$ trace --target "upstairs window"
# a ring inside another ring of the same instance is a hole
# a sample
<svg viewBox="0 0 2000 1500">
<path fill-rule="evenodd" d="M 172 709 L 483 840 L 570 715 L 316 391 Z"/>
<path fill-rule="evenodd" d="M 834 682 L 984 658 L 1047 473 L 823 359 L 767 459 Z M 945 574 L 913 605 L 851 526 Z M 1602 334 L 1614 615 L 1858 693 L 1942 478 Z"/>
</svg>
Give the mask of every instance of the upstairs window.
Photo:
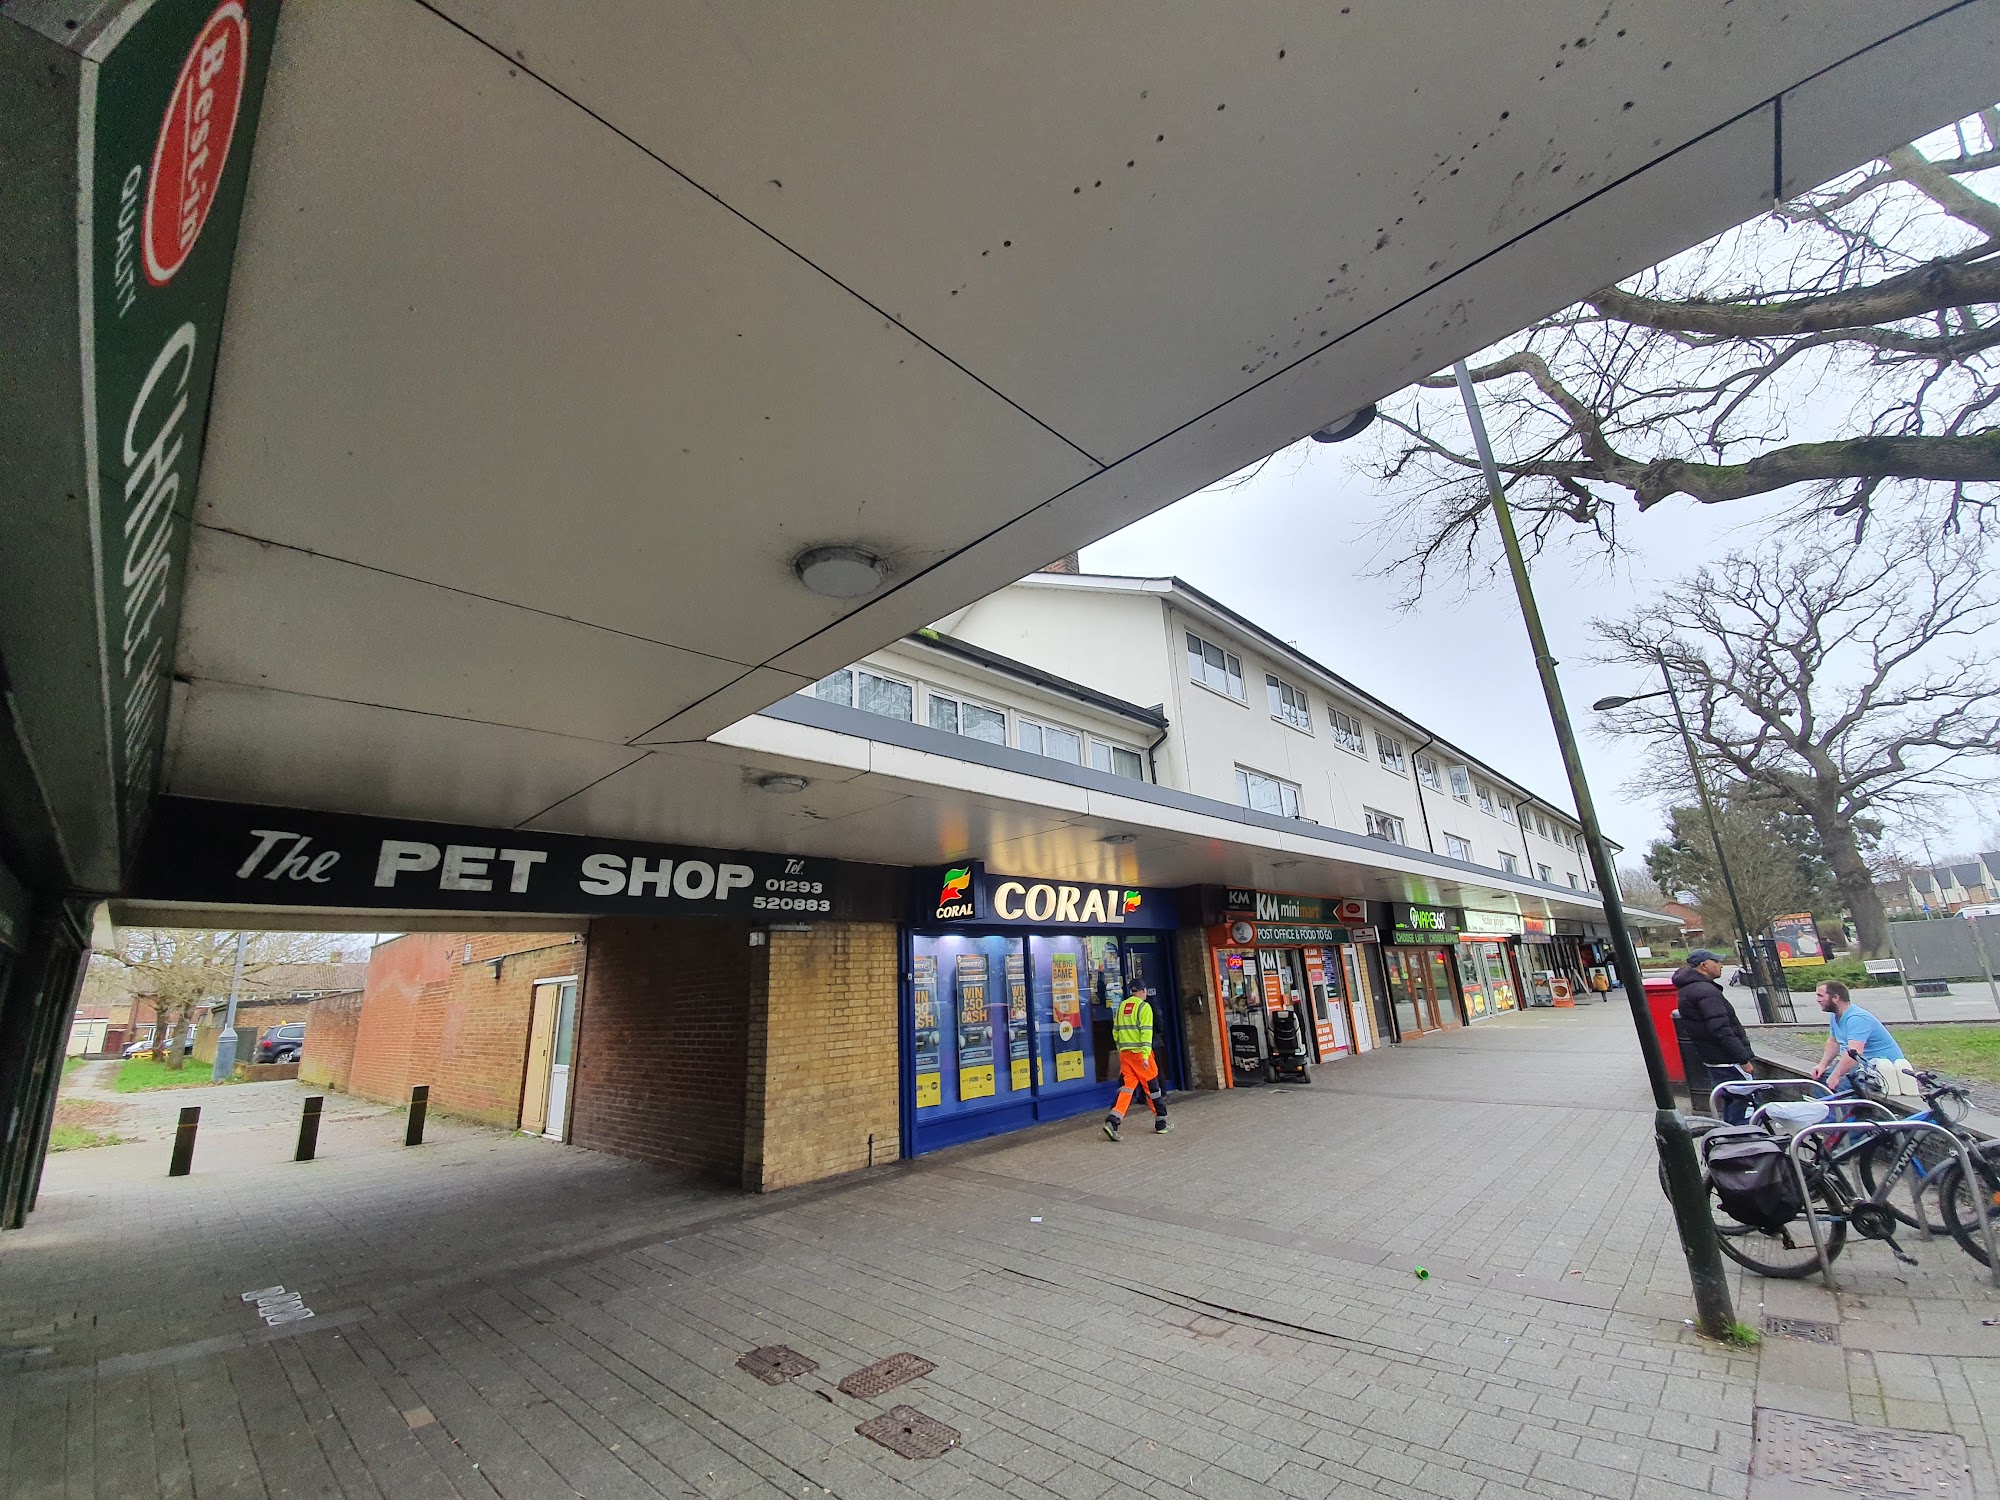
<svg viewBox="0 0 2000 1500">
<path fill-rule="evenodd" d="M 1495 810 L 1491 789 L 1485 783 L 1476 783 L 1474 789 L 1476 803 L 1481 811 L 1489 815 L 1493 814 Z"/>
<path fill-rule="evenodd" d="M 1443 835 L 1448 857 L 1469 863 L 1473 862 L 1473 855 L 1470 843 L 1462 837 L 1447 832 Z"/>
<path fill-rule="evenodd" d="M 1472 792 L 1470 775 L 1467 768 L 1456 766 L 1450 769 L 1451 793 L 1454 799 L 1464 804 L 1470 805 Z"/>
<path fill-rule="evenodd" d="M 1400 739 L 1377 731 L 1376 738 L 1379 762 L 1386 769 L 1398 775 L 1406 774 L 1406 759 L 1404 747 Z"/>
<path fill-rule="evenodd" d="M 1019 748 L 1073 765 L 1083 765 L 1083 739 L 1078 732 L 1056 726 L 1037 723 L 1024 717 L 1019 720 Z"/>
<path fill-rule="evenodd" d="M 1501 870 L 1511 875 L 1519 874 L 1519 863 L 1517 857 L 1511 853 L 1502 851 L 1499 857 Z"/>
<path fill-rule="evenodd" d="M 932 692 L 928 696 L 928 714 L 931 727 L 1004 747 L 1007 743 L 1005 714 L 1001 712 L 972 702 Z"/>
<path fill-rule="evenodd" d="M 1573 889 L 1580 889 L 1579 878 L 1575 873 L 1567 873 L 1568 885 Z"/>
<path fill-rule="evenodd" d="M 815 684 L 814 693 L 818 698 L 908 722 L 914 721 L 914 689 L 912 685 L 862 668 L 851 668 L 832 673 Z"/>
<path fill-rule="evenodd" d="M 1362 726 L 1359 721 L 1339 708 L 1329 704 L 1329 719 L 1335 742 L 1343 748 L 1357 755 L 1365 755 L 1366 749 Z"/>
<path fill-rule="evenodd" d="M 1242 702 L 1248 702 L 1240 657 L 1189 631 L 1186 636 L 1190 675 L 1192 680 Z"/>
<path fill-rule="evenodd" d="M 1282 681 L 1274 675 L 1266 674 L 1266 680 L 1271 716 L 1305 733 L 1311 733 L 1311 720 L 1306 692 Z"/>
<path fill-rule="evenodd" d="M 1432 757 L 1420 754 L 1413 757 L 1413 765 L 1416 777 L 1420 784 L 1431 790 L 1442 790 L 1442 780 L 1437 762 Z"/>
<path fill-rule="evenodd" d="M 1249 809 L 1295 819 L 1300 816 L 1299 789 L 1298 785 L 1240 766 L 1235 769 L 1239 801 Z"/>
<path fill-rule="evenodd" d="M 1398 844 L 1408 844 L 1404 821 L 1399 817 L 1376 810 L 1364 808 L 1364 826 L 1368 836 Z"/>
<path fill-rule="evenodd" d="M 1514 804 L 1503 796 L 1498 802 L 1498 813 L 1503 822 L 1512 825 L 1516 822 Z"/>
<path fill-rule="evenodd" d="M 1538 878 L 1545 883 L 1552 883 L 1551 867 L 1546 864 L 1537 864 Z"/>
<path fill-rule="evenodd" d="M 1091 764 L 1095 769 L 1119 776 L 1141 781 L 1145 780 L 1142 758 L 1139 753 L 1125 747 L 1113 745 L 1093 738 L 1090 743 Z"/>
</svg>

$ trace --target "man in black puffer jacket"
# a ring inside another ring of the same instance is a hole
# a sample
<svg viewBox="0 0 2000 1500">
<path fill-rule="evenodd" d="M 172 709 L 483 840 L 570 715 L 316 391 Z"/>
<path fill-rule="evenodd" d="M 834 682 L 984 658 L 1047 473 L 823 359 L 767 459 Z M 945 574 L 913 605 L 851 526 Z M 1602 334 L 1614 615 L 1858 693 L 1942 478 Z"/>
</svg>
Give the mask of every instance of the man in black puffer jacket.
<svg viewBox="0 0 2000 1500">
<path fill-rule="evenodd" d="M 1708 1070 L 1710 1090 L 1719 1083 L 1744 1079 L 1754 1054 L 1742 1025 L 1719 983 L 1723 967 L 1719 958 L 1707 949 L 1691 952 L 1687 963 L 1673 974 L 1672 981 L 1678 993 L 1677 1006 L 1683 1028 L 1698 1054 L 1698 1062 Z M 1706 1103 L 1705 1091 L 1695 1099 L 1698 1109 Z M 1689 1080 L 1698 1088 L 1698 1080 Z"/>
</svg>

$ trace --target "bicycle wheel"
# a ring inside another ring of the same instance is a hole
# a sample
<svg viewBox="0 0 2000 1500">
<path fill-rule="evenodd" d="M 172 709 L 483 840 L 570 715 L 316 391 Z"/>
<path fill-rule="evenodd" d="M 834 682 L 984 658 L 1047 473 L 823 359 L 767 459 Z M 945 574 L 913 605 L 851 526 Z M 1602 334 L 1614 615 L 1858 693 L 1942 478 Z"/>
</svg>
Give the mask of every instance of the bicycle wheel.
<svg viewBox="0 0 2000 1500">
<path fill-rule="evenodd" d="M 1722 1252 L 1745 1267 L 1772 1279 L 1800 1279 L 1816 1273 L 1820 1267 L 1810 1228 L 1802 1216 L 1774 1232 L 1740 1222 L 1724 1209 L 1704 1172 L 1704 1184 L 1708 1192 L 1708 1206 Z M 1848 1226 L 1841 1214 L 1840 1201 L 1822 1176 L 1810 1179 L 1828 1262 L 1839 1256 L 1844 1246 Z M 1662 1190 L 1669 1197 L 1665 1166 L 1660 1164 L 1658 1174 Z"/>
<path fill-rule="evenodd" d="M 1982 1265 L 1989 1261 L 1980 1219 L 1980 1206 L 1982 1199 L 1995 1219 L 1996 1232 L 2000 1234 L 2000 1141 L 1989 1141 L 1968 1147 L 1977 1184 L 1976 1190 L 1968 1191 L 1963 1172 L 1954 1165 L 1937 1186 L 1943 1217 L 1951 1233 L 1964 1251 Z"/>
<path fill-rule="evenodd" d="M 1943 1176 L 1956 1162 L 1956 1153 L 1948 1142 L 1932 1132 L 1919 1134 L 1914 1156 L 1892 1188 L 1883 1206 L 1901 1223 L 1939 1235 L 1951 1232 L 1935 1189 Z M 1872 1197 L 1879 1182 L 1909 1143 L 1903 1136 L 1881 1135 L 1857 1153 L 1855 1164 L 1866 1195 Z M 1910 1186 L 1913 1179 L 1920 1184 L 1919 1200 L 1925 1222 L 1920 1224 L 1910 1202 Z"/>
</svg>

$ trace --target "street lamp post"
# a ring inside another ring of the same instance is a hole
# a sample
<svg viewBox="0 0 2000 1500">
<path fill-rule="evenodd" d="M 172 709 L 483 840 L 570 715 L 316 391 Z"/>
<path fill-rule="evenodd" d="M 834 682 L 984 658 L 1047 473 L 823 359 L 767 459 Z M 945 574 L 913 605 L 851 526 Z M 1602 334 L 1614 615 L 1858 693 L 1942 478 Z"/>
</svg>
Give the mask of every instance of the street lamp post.
<svg viewBox="0 0 2000 1500">
<path fill-rule="evenodd" d="M 1602 698 L 1592 705 L 1594 711 L 1603 711 L 1665 695 L 1670 700 L 1710 834 L 1718 868 L 1725 887 L 1738 936 L 1749 963 L 1760 1021 L 1770 1025 L 1781 1020 L 1764 965 L 1764 955 L 1747 925 L 1724 850 L 1717 815 L 1678 694 L 1664 659 L 1659 662 L 1665 687 L 1663 692 Z"/>
<path fill-rule="evenodd" d="M 1716 1234 L 1691 1136 L 1674 1103 L 1659 1042 L 1646 1001 L 1638 961 L 1627 927 L 1615 872 L 1599 825 L 1520 545 L 1466 364 L 1462 359 L 1454 365 L 1455 379 L 1464 404 L 1560 750 L 1608 923 L 1616 965 L 1629 1005 L 1656 1106 L 1655 1125 L 1656 1144 L 1690 1274 L 1699 1330 L 1710 1337 L 1726 1337 L 1735 1319 Z"/>
</svg>

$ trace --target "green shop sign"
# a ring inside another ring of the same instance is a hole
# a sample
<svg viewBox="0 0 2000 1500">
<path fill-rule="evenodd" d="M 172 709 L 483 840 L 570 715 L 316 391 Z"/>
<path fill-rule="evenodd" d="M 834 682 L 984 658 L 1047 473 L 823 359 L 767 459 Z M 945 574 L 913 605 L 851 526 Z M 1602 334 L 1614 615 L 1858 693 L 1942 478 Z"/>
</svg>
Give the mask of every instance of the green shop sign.
<svg viewBox="0 0 2000 1500">
<path fill-rule="evenodd" d="M 38 572 L 24 581 L 24 611 L 39 615 L 51 635 L 35 641 L 8 629 L 0 648 L 36 688 L 23 725 L 38 761 L 88 769 L 88 785 L 51 787 L 52 821 L 80 826 L 74 875 L 95 882 L 130 855 L 158 782 L 191 522 L 239 220 L 279 0 L 131 0 L 106 6 L 78 29 L 0 17 L 0 85 L 12 109 L 32 79 L 41 87 L 34 120 L 10 121 L 9 137 L 21 146 L 13 203 L 0 216 L 15 264 L 0 312 L 37 305 L 48 343 L 27 345 L 38 398 L 0 395 L 0 427 L 32 417 L 35 433 L 5 450 L 29 509 L 39 512 Z"/>
</svg>

